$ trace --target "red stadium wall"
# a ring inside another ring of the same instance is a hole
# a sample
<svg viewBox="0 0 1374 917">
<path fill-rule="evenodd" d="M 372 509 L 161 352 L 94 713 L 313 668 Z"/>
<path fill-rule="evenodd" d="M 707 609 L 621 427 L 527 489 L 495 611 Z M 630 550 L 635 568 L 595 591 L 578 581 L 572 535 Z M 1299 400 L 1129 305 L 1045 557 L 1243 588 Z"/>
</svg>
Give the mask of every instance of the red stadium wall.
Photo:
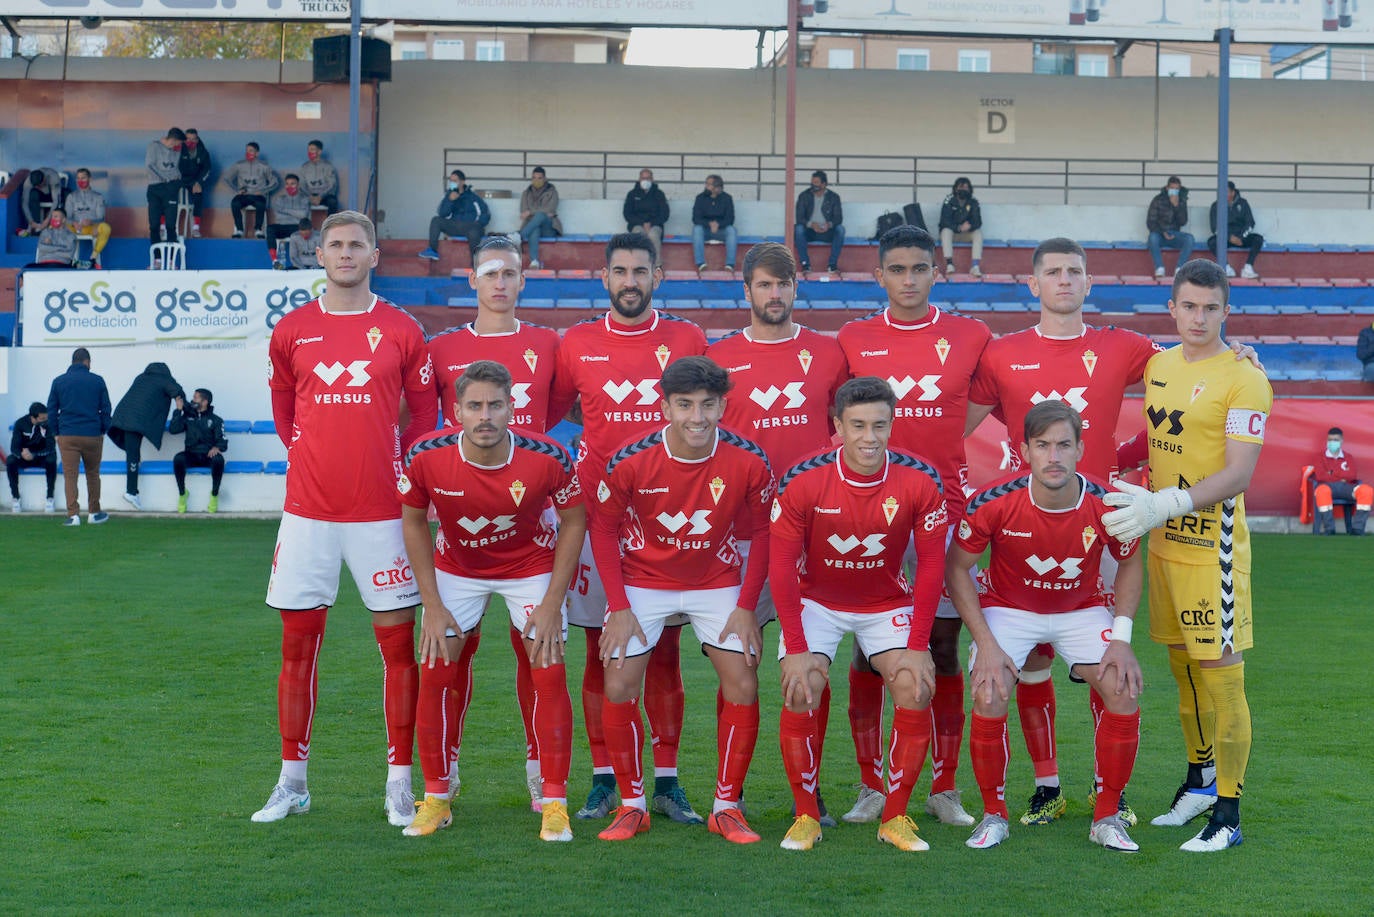
<svg viewBox="0 0 1374 917">
<path fill-rule="evenodd" d="M 1374 473 L 1374 401 L 1325 399 L 1277 399 L 1266 432 L 1266 440 L 1255 476 L 1246 495 L 1247 512 L 1256 516 L 1299 516 L 1299 486 L 1302 468 L 1312 463 L 1324 448 L 1326 432 L 1332 425 L 1344 429 L 1346 446 L 1356 459 L 1365 463 L 1364 472 L 1367 481 Z M 1002 456 L 1001 442 L 1006 438 L 1004 426 L 989 418 L 967 442 L 971 481 L 980 482 L 996 477 Z M 1143 430 L 1143 411 L 1141 398 L 1127 398 L 1123 403 L 1117 427 L 1118 439 L 1126 440 Z"/>
</svg>

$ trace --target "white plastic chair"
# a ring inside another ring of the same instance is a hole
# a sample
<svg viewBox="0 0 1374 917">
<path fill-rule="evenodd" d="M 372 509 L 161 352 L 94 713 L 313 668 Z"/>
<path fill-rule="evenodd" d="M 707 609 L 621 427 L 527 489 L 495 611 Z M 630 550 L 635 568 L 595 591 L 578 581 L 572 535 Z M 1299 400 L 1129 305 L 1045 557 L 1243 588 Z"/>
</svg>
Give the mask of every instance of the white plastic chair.
<svg viewBox="0 0 1374 917">
<path fill-rule="evenodd" d="M 185 270 L 185 244 L 181 242 L 174 243 L 160 242 L 150 246 L 149 270 Z"/>
<path fill-rule="evenodd" d="M 175 226 L 178 238 L 183 240 L 190 237 L 191 231 L 194 225 L 193 216 L 193 209 L 189 189 L 184 187 L 179 190 L 178 199 L 178 204 L 175 221 Z"/>
</svg>

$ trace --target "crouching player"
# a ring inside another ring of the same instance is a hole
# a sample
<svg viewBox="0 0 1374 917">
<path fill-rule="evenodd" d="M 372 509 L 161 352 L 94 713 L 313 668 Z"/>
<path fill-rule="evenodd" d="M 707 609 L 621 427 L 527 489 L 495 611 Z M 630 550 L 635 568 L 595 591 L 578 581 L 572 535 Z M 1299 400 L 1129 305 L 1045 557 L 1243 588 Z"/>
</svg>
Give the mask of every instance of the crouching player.
<svg viewBox="0 0 1374 917">
<path fill-rule="evenodd" d="M 1096 724 L 1097 790 L 1089 839 L 1114 851 L 1138 851 L 1117 812 L 1120 795 L 1130 778 L 1139 742 L 1141 671 L 1130 645 L 1132 623 L 1142 593 L 1143 567 L 1136 538 L 1120 541 L 1107 535 L 1104 525 L 1106 485 L 1075 471 L 1084 451 L 1081 416 L 1061 400 L 1037 403 L 1025 416 L 1021 450 L 1027 469 L 974 493 L 948 556 L 946 583 L 972 639 L 970 670 L 974 700 L 970 755 L 986 813 L 965 844 L 976 849 L 994 847 L 1009 836 L 1005 786 L 1009 753 L 1007 735 L 1008 698 L 1027 656 L 1037 644 L 1047 643 L 1103 699 L 1105 710 Z M 1109 551 L 1118 563 L 1115 619 L 1106 606 L 1098 574 L 1103 553 Z M 985 591 L 981 596 L 966 572 L 990 545 Z"/>
<path fill-rule="evenodd" d="M 784 475 L 774 504 L 770 540 L 770 580 L 782 630 L 779 652 L 784 709 L 781 715 L 779 744 L 798 814 L 781 847 L 807 851 L 822 839 L 816 785 L 822 751 L 819 706 L 828 681 L 828 668 L 845 633 L 854 633 L 860 648 L 883 678 L 895 704 L 885 801 L 877 838 L 904 851 L 928 850 L 906 808 L 931 742 L 930 700 L 936 684 L 929 637 L 943 582 L 947 516 L 939 475 L 932 466 L 911 455 L 887 449 L 897 399 L 887 382 L 872 376 L 848 380 L 836 391 L 834 413 L 843 446 L 805 459 Z M 903 555 L 914 536 L 916 552 L 914 586 L 902 572 Z"/>
<path fill-rule="evenodd" d="M 416 725 L 426 795 L 405 835 L 426 836 L 451 824 L 450 785 L 453 752 L 460 744 L 471 670 L 461 651 L 466 640 L 474 638 L 491 595 L 501 595 L 531 663 L 535 699 L 533 723 L 543 782 L 541 839 L 548 841 L 572 840 L 565 795 L 571 755 L 572 715 L 563 659 L 566 626 L 562 602 L 575 569 L 586 526 L 582 497 L 570 455 L 558 444 L 542 435 L 509 427 L 512 410 L 510 372 L 499 363 L 484 360 L 471 363 L 456 383 L 458 432 L 449 427 L 424 437 L 410 449 L 408 473 L 398 481 L 405 541 L 423 606 L 419 696 Z M 426 510 L 433 503 L 439 522 L 438 540 L 431 543 Z M 559 519 L 556 534 L 543 512 L 550 499 Z"/>
<path fill-rule="evenodd" d="M 745 820 L 738 803 L 758 735 L 757 665 L 762 641 L 754 610 L 767 570 L 768 510 L 773 494 L 773 479 L 765 454 L 756 444 L 718 427 L 730 381 L 725 370 L 705 356 L 687 356 L 668 365 L 661 378 L 662 410 L 668 426 L 623 446 L 610 459 L 597 490 L 598 507 L 592 515 L 591 544 L 609 607 L 599 644 L 606 682 L 603 716 L 606 744 L 623 803 L 599 838 L 621 842 L 650 829 L 643 784 L 643 735 L 639 700 L 650 655 L 670 617 L 685 613 L 717 673 L 723 699 L 718 722 L 718 779 L 709 830 L 736 844 L 760 841 Z M 742 561 L 736 540 L 753 537 L 752 561 Z"/>
</svg>

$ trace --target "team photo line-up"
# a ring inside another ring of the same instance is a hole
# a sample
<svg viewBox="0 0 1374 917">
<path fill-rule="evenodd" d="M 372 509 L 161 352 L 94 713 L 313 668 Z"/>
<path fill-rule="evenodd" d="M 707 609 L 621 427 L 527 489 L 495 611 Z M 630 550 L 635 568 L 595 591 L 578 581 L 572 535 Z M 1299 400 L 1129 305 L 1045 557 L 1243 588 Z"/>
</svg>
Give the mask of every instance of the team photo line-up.
<svg viewBox="0 0 1374 917">
<path fill-rule="evenodd" d="M 255 823 L 310 811 L 307 775 L 322 637 L 346 564 L 371 615 L 383 663 L 387 764 L 383 812 L 408 837 L 449 827 L 482 616 L 492 596 L 505 600 L 526 741 L 526 779 L 543 841 L 572 841 L 572 821 L 610 819 L 598 837 L 622 842 L 650 829 L 651 813 L 707 829 L 733 843 L 759 842 L 741 801 L 758 734 L 764 625 L 779 621 L 780 752 L 796 810 L 781 847 L 807 851 L 836 823 L 820 798 L 819 767 L 830 705 L 829 670 L 845 633 L 854 634 L 848 710 L 862 787 L 844 822 L 878 824 L 877 838 L 903 851 L 928 850 L 907 807 L 928 755 L 933 779 L 924 810 L 942 823 L 970 826 L 969 848 L 993 847 L 1007 838 L 1008 710 L 1014 698 L 1036 782 L 1021 825 L 1051 824 L 1068 806 L 1058 776 L 1051 663 L 1056 654 L 1087 687 L 1096 730 L 1090 840 L 1113 851 L 1134 851 L 1135 814 L 1124 795 L 1139 745 L 1141 670 L 1132 648 L 1132 626 L 1148 575 L 1150 639 L 1165 645 L 1178 690 L 1186 775 L 1156 825 L 1179 826 L 1209 816 L 1182 850 L 1216 852 L 1241 843 L 1239 805 L 1252 735 L 1241 654 L 1251 646 L 1250 550 L 1243 495 L 1257 463 L 1273 395 L 1253 350 L 1222 341 L 1230 288 L 1221 266 L 1197 259 L 1179 267 L 1168 305 L 1182 342 L 1167 351 L 1136 332 L 1084 324 L 1083 303 L 1092 285 L 1083 248 L 1068 238 L 1049 238 L 1035 249 L 1029 286 L 1042 308 L 1037 326 L 995 339 L 984 323 L 933 306 L 937 241 L 919 227 L 899 226 L 880 237 L 875 275 L 889 302 L 830 337 L 793 322 L 798 261 L 779 243 L 754 245 L 741 261 L 749 324 L 711 344 L 700 327 L 653 307 L 662 274 L 652 240 L 639 233 L 611 237 L 602 274 L 610 309 L 559 334 L 516 317 L 523 279 L 519 246 L 496 235 L 478 245 L 469 279 L 478 299 L 475 320 L 426 339 L 417 321 L 369 289 L 380 254 L 370 219 L 347 210 L 328 217 L 317 239 L 325 292 L 281 319 L 271 335 L 269 375 L 274 421 L 289 455 L 286 496 L 265 599 L 283 621 L 278 685 L 281 774 Z M 678 643 L 689 623 L 717 675 L 718 778 L 707 818 L 696 813 L 677 777 L 684 702 Z M 573 717 L 565 665 L 569 624 L 584 630 L 586 662 L 580 695 L 592 766 L 592 789 L 579 811 L 568 807 Z M 1001 478 L 969 482 L 963 439 L 991 413 L 1006 424 L 1014 448 Z M 1145 383 L 1142 434 L 1119 446 L 1113 433 L 1126 388 Z M 956 781 L 965 727 L 982 816 L 965 810 Z M 546 432 L 570 412 L 584 425 L 574 456 Z M 417 805 L 410 771 L 417 744 L 425 789 Z M 643 764 L 645 718 L 652 738 L 652 790 Z M 889 736 L 881 735 L 885 692 L 894 703 Z M 1119 477 L 1149 465 L 1149 488 Z M 958 658 L 960 627 L 972 637 L 968 660 Z"/>
</svg>

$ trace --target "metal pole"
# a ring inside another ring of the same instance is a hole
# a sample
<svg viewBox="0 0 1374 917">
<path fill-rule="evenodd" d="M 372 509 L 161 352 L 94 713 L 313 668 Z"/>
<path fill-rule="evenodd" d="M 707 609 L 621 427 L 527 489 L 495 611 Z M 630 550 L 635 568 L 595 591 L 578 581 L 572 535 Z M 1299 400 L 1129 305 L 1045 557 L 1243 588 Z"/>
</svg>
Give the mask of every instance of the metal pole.
<svg viewBox="0 0 1374 917">
<path fill-rule="evenodd" d="M 1229 238 L 1229 204 L 1227 200 L 1228 163 L 1229 157 L 1229 67 L 1230 47 L 1233 31 L 1229 27 L 1218 30 L 1219 48 L 1218 150 L 1217 155 L 1217 200 L 1216 207 L 1217 219 L 1215 256 L 1218 264 L 1226 267 Z"/>
<path fill-rule="evenodd" d="M 347 198 L 347 209 L 357 210 L 359 174 L 359 154 L 361 58 L 361 8 L 362 0 L 352 0 L 351 5 L 349 84 L 349 103 L 350 107 L 349 130 L 349 184 Z"/>
<path fill-rule="evenodd" d="M 783 240 L 791 239 L 793 218 L 790 209 L 793 205 L 796 159 L 796 94 L 797 60 L 799 53 L 799 0 L 788 0 L 788 53 L 786 83 L 784 192 L 783 209 Z M 807 260 L 807 252 L 797 252 L 798 262 Z"/>
</svg>

